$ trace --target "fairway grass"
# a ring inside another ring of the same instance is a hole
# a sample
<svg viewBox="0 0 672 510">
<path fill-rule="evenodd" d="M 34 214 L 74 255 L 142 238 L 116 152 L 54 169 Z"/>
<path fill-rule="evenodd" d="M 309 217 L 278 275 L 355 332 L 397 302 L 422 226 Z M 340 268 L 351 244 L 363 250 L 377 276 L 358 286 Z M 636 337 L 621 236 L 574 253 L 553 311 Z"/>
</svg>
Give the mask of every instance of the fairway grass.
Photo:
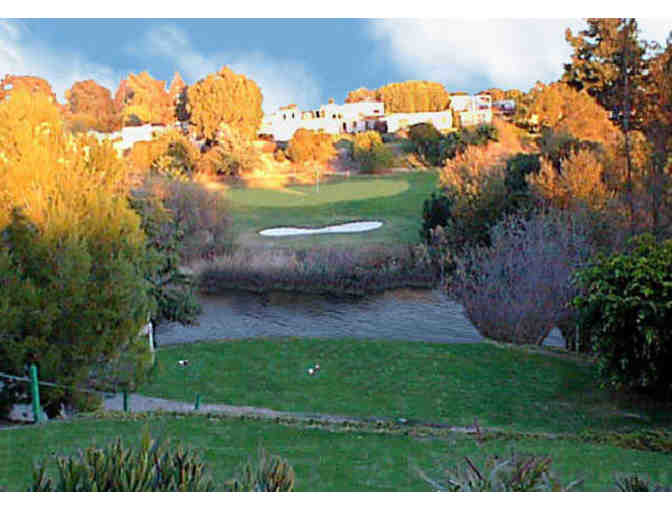
<svg viewBox="0 0 672 510">
<path fill-rule="evenodd" d="M 182 344 L 158 349 L 158 365 L 154 380 L 138 390 L 144 395 L 191 402 L 198 393 L 204 403 L 264 407 L 280 411 L 320 413 L 368 418 L 398 419 L 466 426 L 477 418 L 480 425 L 508 430 L 560 433 L 576 433 L 588 429 L 606 431 L 671 425 L 672 417 L 671 407 L 649 408 L 619 403 L 607 392 L 599 389 L 593 368 L 575 362 L 515 349 L 502 349 L 490 344 L 439 344 L 435 343 L 285 338 L 239 340 Z M 322 367 L 317 376 L 308 376 L 307 369 L 317 363 Z M 177 365 L 179 359 L 188 359 L 191 363 L 185 368 Z"/>
<path fill-rule="evenodd" d="M 281 247 L 297 249 L 328 245 L 349 246 L 367 244 L 383 244 L 387 245 L 416 244 L 420 242 L 419 231 L 422 221 L 422 209 L 424 201 L 436 190 L 438 175 L 435 170 L 382 176 L 354 176 L 347 179 L 339 177 L 326 183 L 321 183 L 318 192 L 315 186 L 298 186 L 280 190 L 245 188 L 232 188 L 226 194 L 230 198 L 234 224 L 234 234 L 236 245 L 243 246 Z M 318 228 L 352 221 L 382 221 L 384 226 L 374 231 L 363 233 L 333 234 L 292 238 L 270 238 L 261 236 L 257 233 L 264 229 L 276 227 L 305 227 Z"/>
<path fill-rule="evenodd" d="M 31 482 L 33 464 L 50 456 L 48 473 L 54 475 L 53 455 L 71 455 L 93 444 L 100 447 L 119 436 L 128 444 L 138 445 L 143 428 L 147 425 L 154 439 L 166 438 L 197 449 L 213 477 L 217 490 L 223 490 L 225 481 L 232 477 L 240 463 L 255 455 L 259 446 L 287 459 L 296 473 L 296 491 L 428 491 L 432 489 L 416 474 L 416 466 L 438 480 L 443 480 L 442 470 L 463 462 L 466 454 L 480 466 L 487 455 L 496 454 L 506 457 L 511 451 L 552 456 L 552 469 L 563 483 L 579 478 L 585 478 L 583 491 L 614 491 L 613 476 L 615 472 L 632 472 L 647 473 L 657 482 L 670 485 L 670 462 L 667 454 L 632 450 L 609 446 L 549 439 L 490 440 L 478 445 L 475 440 L 460 434 L 443 438 L 419 437 L 362 431 L 335 431 L 278 424 L 267 421 L 157 414 L 126 418 L 116 417 L 78 419 L 66 422 L 53 422 L 43 425 L 0 430 L 0 487 L 12 491 L 25 491 Z"/>
</svg>

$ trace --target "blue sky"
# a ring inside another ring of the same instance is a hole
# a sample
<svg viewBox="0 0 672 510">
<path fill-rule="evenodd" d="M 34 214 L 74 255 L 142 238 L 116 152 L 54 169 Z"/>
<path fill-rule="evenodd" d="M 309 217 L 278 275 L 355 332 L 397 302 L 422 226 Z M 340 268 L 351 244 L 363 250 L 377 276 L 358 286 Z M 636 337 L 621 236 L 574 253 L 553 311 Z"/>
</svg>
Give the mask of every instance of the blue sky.
<svg viewBox="0 0 672 510">
<path fill-rule="evenodd" d="M 129 19 L 6 19 L 0 22 L 0 73 L 39 75 L 48 79 L 61 101 L 65 91 L 76 81 L 92 78 L 115 92 L 120 80 L 128 74 L 146 70 L 154 77 L 169 82 L 176 70 L 189 85 L 225 65 L 254 79 L 260 86 L 264 95 L 264 109 L 267 113 L 284 104 L 295 103 L 306 109 L 325 103 L 330 97 L 342 103 L 347 92 L 361 86 L 376 88 L 387 83 L 415 79 L 439 81 L 450 91 L 476 92 L 490 87 L 530 89 L 537 80 L 548 82 L 560 78 L 563 63 L 569 60 L 570 49 L 564 38 L 565 28 L 580 29 L 586 25 L 580 18 L 487 20 L 473 19 L 388 19 L 372 20 L 350 19 L 237 19 L 233 20 Z M 672 18 L 639 19 L 645 37 L 663 42 L 672 29 Z"/>
</svg>

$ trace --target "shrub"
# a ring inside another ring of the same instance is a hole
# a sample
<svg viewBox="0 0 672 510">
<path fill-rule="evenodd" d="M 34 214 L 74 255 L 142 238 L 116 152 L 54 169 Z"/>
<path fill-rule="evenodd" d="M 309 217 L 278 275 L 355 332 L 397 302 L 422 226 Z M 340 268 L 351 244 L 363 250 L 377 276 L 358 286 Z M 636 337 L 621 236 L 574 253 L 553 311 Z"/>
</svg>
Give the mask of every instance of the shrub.
<svg viewBox="0 0 672 510">
<path fill-rule="evenodd" d="M 395 158 L 393 152 L 383 144 L 380 134 L 374 130 L 361 133 L 356 133 L 353 145 L 353 157 L 360 165 L 363 172 L 368 173 L 374 173 L 379 170 L 388 168 L 392 165 Z"/>
<path fill-rule="evenodd" d="M 156 310 L 152 318 L 158 324 L 163 321 L 176 321 L 186 325 L 193 323 L 200 312 L 200 307 L 193 293 L 193 279 L 180 270 L 180 251 L 184 233 L 180 219 L 164 206 L 162 197 L 151 192 L 135 191 L 129 198 L 130 206 L 138 212 L 142 220 L 142 227 L 146 234 L 147 252 L 147 263 L 144 276 L 149 286 L 149 290 L 156 304 Z"/>
<path fill-rule="evenodd" d="M 423 202 L 423 207 L 422 216 L 423 222 L 419 233 L 422 241 L 428 244 L 431 240 L 431 231 L 438 226 L 446 227 L 452 218 L 451 210 L 454 202 L 449 194 L 443 194 L 436 192 L 432 192 L 431 196 Z"/>
<path fill-rule="evenodd" d="M 260 449 L 258 454 L 259 458 L 256 463 L 251 458 L 241 467 L 239 476 L 230 483 L 232 491 L 239 492 L 292 492 L 294 487 L 295 479 L 295 474 L 291 465 L 284 459 L 280 457 L 272 455 L 269 456 L 264 449 Z"/>
<path fill-rule="evenodd" d="M 538 154 L 534 154 L 518 153 L 506 160 L 506 171 L 505 184 L 508 191 L 511 195 L 517 196 L 527 194 L 529 190 L 529 186 L 525 178 L 529 174 L 538 174 L 541 169 L 540 158 Z"/>
<path fill-rule="evenodd" d="M 646 479 L 637 474 L 629 474 L 627 475 L 615 475 L 615 484 L 617 489 L 621 492 L 672 492 L 672 487 L 664 487 L 657 484 L 655 486 L 649 476 Z"/>
<path fill-rule="evenodd" d="M 482 124 L 472 128 L 462 128 L 459 132 L 459 138 L 464 146 L 472 145 L 477 146 L 487 145 L 491 141 L 497 141 L 497 130 L 494 125 Z"/>
<path fill-rule="evenodd" d="M 409 139 L 416 143 L 421 143 L 431 141 L 437 141 L 442 137 L 440 132 L 432 123 L 421 123 L 410 126 L 409 130 Z"/>
<path fill-rule="evenodd" d="M 549 161 L 542 158 L 540 172 L 528 175 L 525 179 L 535 193 L 549 203 L 563 209 L 572 208 L 579 203 L 588 205 L 595 210 L 604 210 L 608 203 L 615 198 L 615 192 L 608 191 L 602 179 L 605 169 L 594 153 L 586 150 L 581 150 L 569 155 L 561 164 L 561 171 L 557 171 Z"/>
<path fill-rule="evenodd" d="M 457 257 L 455 276 L 446 289 L 450 297 L 464 306 L 466 316 L 482 335 L 497 341 L 540 345 L 552 329 L 559 321 L 572 319 L 572 312 L 565 304 L 578 293 L 569 280 L 573 271 L 587 263 L 594 251 L 590 244 L 587 228 L 566 212 L 549 210 L 534 214 L 529 219 L 516 215 L 507 215 L 491 229 L 492 247 L 473 247 L 462 257 Z"/>
<path fill-rule="evenodd" d="M 286 152 L 288 157 L 295 163 L 300 165 L 308 163 L 325 163 L 337 153 L 333 145 L 331 135 L 301 128 L 295 132 L 290 141 Z"/>
<path fill-rule="evenodd" d="M 142 190 L 160 199 L 163 205 L 171 214 L 175 227 L 165 227 L 170 230 L 176 228 L 182 232 L 182 239 L 178 249 L 181 263 L 187 263 L 197 258 L 225 253 L 231 249 L 232 241 L 232 219 L 228 200 L 219 192 L 209 190 L 196 182 L 182 182 L 160 177 L 146 178 Z"/>
<path fill-rule="evenodd" d="M 440 166 L 448 159 L 454 157 L 460 146 L 460 140 L 459 135 L 452 133 L 447 136 L 443 136 L 435 127 L 432 123 L 421 123 L 412 126 L 409 130 L 409 139 L 405 142 L 404 147 L 405 152 L 415 152 L 422 160 L 426 164 L 432 166 Z"/>
<path fill-rule="evenodd" d="M 46 460 L 34 468 L 32 485 L 28 490 L 34 492 L 123 492 L 214 491 L 214 485 L 206 467 L 192 449 L 178 445 L 168 450 L 167 443 L 160 444 L 151 438 L 146 428 L 138 448 L 126 448 L 120 439 L 102 448 L 90 447 L 83 451 L 79 450 L 79 456 L 60 457 L 56 460 L 57 476 L 54 481 L 46 473 Z"/>
<path fill-rule="evenodd" d="M 664 399 L 672 397 L 672 377 L 669 368 L 672 358 L 672 345 L 669 328 L 672 318 L 672 241 L 667 241 L 658 246 L 650 233 L 631 239 L 628 244 L 632 251 L 607 258 L 602 256 L 590 267 L 578 272 L 576 277 L 584 292 L 571 302 L 577 308 L 581 316 L 580 327 L 590 331 L 598 358 L 598 369 L 604 385 L 614 388 L 645 392 Z"/>
<path fill-rule="evenodd" d="M 569 491 L 582 484 L 583 480 L 576 480 L 564 486 L 557 480 L 550 468 L 553 460 L 549 457 L 512 453 L 510 458 L 502 459 L 496 455 L 488 457 L 480 470 L 469 457 L 465 457 L 466 465 L 458 465 L 451 469 L 447 470 L 448 477 L 443 484 L 436 481 L 419 471 L 420 476 L 438 491 L 461 492 L 496 492 Z"/>
</svg>

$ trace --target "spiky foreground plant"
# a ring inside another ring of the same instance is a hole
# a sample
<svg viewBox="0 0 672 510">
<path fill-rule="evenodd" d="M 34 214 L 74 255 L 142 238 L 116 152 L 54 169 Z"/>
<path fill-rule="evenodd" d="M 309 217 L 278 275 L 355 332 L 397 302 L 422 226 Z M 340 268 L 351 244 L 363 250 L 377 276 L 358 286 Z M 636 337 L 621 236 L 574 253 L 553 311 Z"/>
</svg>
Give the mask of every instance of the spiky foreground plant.
<svg viewBox="0 0 672 510">
<path fill-rule="evenodd" d="M 55 482 L 46 473 L 46 461 L 35 467 L 33 474 L 33 483 L 29 490 L 37 492 L 105 492 L 210 491 L 214 490 L 214 485 L 205 468 L 194 451 L 178 446 L 169 451 L 166 443 L 159 444 L 150 437 L 149 431 L 145 428 L 139 449 L 125 448 L 120 438 L 104 448 L 89 447 L 84 451 L 80 450 L 78 457 L 58 457 L 57 462 L 58 473 Z"/>
<path fill-rule="evenodd" d="M 286 460 L 278 456 L 270 455 L 263 449 L 259 449 L 258 460 L 255 464 L 250 458 L 241 468 L 239 477 L 230 483 L 233 491 L 238 492 L 289 492 L 293 491 L 295 480 L 294 470 Z"/>
</svg>

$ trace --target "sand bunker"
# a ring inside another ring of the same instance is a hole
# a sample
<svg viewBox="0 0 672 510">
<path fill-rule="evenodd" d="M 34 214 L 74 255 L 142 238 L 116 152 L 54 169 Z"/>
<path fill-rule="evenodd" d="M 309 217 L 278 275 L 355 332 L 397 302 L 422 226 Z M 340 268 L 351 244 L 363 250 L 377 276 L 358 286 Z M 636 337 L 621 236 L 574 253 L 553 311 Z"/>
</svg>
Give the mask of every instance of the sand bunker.
<svg viewBox="0 0 672 510">
<path fill-rule="evenodd" d="M 361 221 L 319 228 L 306 228 L 284 227 L 265 229 L 258 233 L 263 236 L 290 236 L 331 233 L 352 233 L 368 231 L 382 227 L 382 222 L 378 221 Z"/>
</svg>

